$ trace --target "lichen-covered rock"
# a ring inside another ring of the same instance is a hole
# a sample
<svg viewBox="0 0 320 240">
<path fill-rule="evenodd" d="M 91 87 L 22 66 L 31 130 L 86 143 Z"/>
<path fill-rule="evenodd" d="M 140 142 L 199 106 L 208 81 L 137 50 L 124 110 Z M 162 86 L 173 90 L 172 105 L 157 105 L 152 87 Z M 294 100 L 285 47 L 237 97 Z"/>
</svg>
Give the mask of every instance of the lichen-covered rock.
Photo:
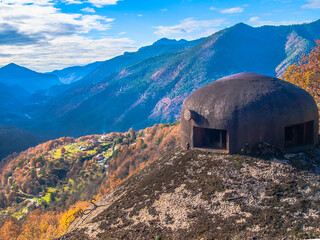
<svg viewBox="0 0 320 240">
<path fill-rule="evenodd" d="M 287 156 L 279 155 L 266 159 L 237 155 L 216 154 L 190 150 L 186 151 L 178 150 L 173 154 L 165 156 L 151 164 L 111 191 L 89 208 L 71 224 L 66 235 L 60 239 L 153 239 L 157 237 L 163 239 L 251 239 L 316 238 L 320 237 L 320 212 L 319 208 L 320 200 L 320 152 L 318 148 L 301 154 Z"/>
</svg>

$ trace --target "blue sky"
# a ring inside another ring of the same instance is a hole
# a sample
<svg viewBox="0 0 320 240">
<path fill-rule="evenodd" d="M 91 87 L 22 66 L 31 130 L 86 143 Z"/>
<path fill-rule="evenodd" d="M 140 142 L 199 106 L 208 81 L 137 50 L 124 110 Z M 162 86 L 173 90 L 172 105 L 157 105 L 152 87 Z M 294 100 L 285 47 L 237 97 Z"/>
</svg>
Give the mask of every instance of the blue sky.
<svg viewBox="0 0 320 240">
<path fill-rule="evenodd" d="M 40 72 L 44 72 L 71 66 L 82 65 L 99 60 L 105 60 L 121 54 L 126 51 L 134 51 L 143 46 L 148 45 L 163 37 L 179 39 L 183 38 L 190 40 L 208 36 L 219 30 L 233 25 L 240 22 L 246 23 L 252 26 L 271 25 L 283 25 L 310 22 L 320 18 L 320 0 L 245 0 L 241 1 L 229 0 L 150 0 L 146 1 L 140 0 L 65 0 L 61 1 L 51 0 L 0 0 L 0 66 L 13 62 Z"/>
</svg>

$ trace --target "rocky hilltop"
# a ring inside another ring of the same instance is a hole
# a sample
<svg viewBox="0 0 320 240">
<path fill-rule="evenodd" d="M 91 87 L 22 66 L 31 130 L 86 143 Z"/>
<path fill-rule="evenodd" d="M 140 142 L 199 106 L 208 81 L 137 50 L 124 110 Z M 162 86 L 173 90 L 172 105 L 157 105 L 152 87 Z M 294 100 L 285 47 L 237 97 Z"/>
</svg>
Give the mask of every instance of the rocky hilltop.
<svg viewBox="0 0 320 240">
<path fill-rule="evenodd" d="M 320 198 L 320 167 L 320 148 L 316 148 L 306 152 L 297 154 L 277 155 L 258 157 L 238 155 L 228 155 L 209 153 L 198 151 L 185 151 L 178 149 L 154 162 L 116 187 L 99 200 L 93 204 L 75 219 L 69 227 L 67 233 L 59 239 L 278 239 L 315 238 L 320 237 L 320 214 L 319 210 Z"/>
</svg>

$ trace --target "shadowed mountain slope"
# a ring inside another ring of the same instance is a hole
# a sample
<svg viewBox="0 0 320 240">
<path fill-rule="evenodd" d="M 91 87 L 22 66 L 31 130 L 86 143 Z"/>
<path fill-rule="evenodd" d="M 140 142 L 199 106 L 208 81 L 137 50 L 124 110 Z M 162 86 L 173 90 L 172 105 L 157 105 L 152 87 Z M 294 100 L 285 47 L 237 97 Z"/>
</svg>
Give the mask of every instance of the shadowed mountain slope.
<svg viewBox="0 0 320 240">
<path fill-rule="evenodd" d="M 286 67 L 298 59 L 302 52 L 308 52 L 314 44 L 314 39 L 320 38 L 320 21 L 307 24 L 286 26 L 266 26 L 254 28 L 241 23 L 213 34 L 194 46 L 186 49 L 162 54 L 122 68 L 115 72 L 113 66 L 109 66 L 110 62 L 106 62 L 85 78 L 79 81 L 44 105 L 39 110 L 34 116 L 36 124 L 34 128 L 41 130 L 41 134 L 71 135 L 76 136 L 85 134 L 115 131 L 124 131 L 132 127 L 139 129 L 161 122 L 171 122 L 177 120 L 180 116 L 181 106 L 185 98 L 196 89 L 226 75 L 245 71 L 274 76 L 283 72 Z M 111 69 L 105 72 L 102 68 Z"/>
<path fill-rule="evenodd" d="M 124 54 L 111 59 L 104 62 L 97 68 L 82 79 L 78 83 L 74 85 L 75 87 L 88 85 L 89 83 L 93 83 L 98 82 L 105 78 L 110 74 L 126 66 L 137 63 L 146 59 L 160 55 L 165 53 L 170 52 L 187 49 L 199 43 L 203 38 L 191 41 L 181 40 L 178 41 L 173 39 L 162 38 L 151 45 L 140 48 L 137 52 L 125 52 Z M 71 88 L 74 89 L 74 87 Z"/>
<path fill-rule="evenodd" d="M 12 125 L 18 122 L 25 122 L 29 120 L 29 115 L 25 112 L 21 109 L 26 106 L 30 103 L 30 94 L 23 88 L 16 85 L 14 86 L 8 86 L 0 82 L 0 125 Z"/>
<path fill-rule="evenodd" d="M 55 75 L 49 74 L 45 74 L 36 72 L 24 67 L 22 67 L 13 63 L 11 63 L 1 68 L 0 69 L 0 82 L 5 84 L 9 86 L 14 86 L 16 85 L 23 88 L 29 92 L 32 93 L 38 90 L 45 89 L 52 87 L 52 86 L 62 84 Z"/>
<path fill-rule="evenodd" d="M 94 70 L 98 67 L 104 62 L 100 61 L 96 61 L 98 62 L 91 63 L 84 66 L 77 66 L 69 67 L 59 70 L 55 70 L 49 73 L 49 74 L 56 75 L 62 83 L 69 84 L 73 82 L 75 82 L 81 79 Z"/>
<path fill-rule="evenodd" d="M 19 152 L 36 145 L 41 142 L 41 139 L 30 132 L 23 129 L 18 128 L 14 126 L 0 126 L 0 160 L 10 154 L 14 152 Z"/>
</svg>

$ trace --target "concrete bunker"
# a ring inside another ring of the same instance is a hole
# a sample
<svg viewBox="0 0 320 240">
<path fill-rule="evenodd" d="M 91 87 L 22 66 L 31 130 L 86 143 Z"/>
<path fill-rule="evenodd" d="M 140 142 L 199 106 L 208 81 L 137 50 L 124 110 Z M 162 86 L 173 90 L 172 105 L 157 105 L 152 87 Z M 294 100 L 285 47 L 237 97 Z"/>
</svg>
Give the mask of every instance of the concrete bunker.
<svg viewBox="0 0 320 240">
<path fill-rule="evenodd" d="M 183 148 L 200 149 L 209 151 L 231 153 L 240 153 L 245 145 L 255 146 L 261 143 L 267 143 L 285 152 L 291 152 L 305 149 L 317 144 L 318 140 L 318 108 L 313 98 L 304 90 L 292 84 L 279 79 L 263 75 L 252 73 L 240 73 L 223 78 L 209 84 L 193 92 L 185 101 L 182 108 L 181 117 L 181 144 Z"/>
<path fill-rule="evenodd" d="M 285 127 L 285 148 L 292 147 L 303 145 L 313 145 L 314 124 L 314 121 L 310 121 L 308 122 L 302 123 L 289 126 Z"/>
<path fill-rule="evenodd" d="M 193 137 L 194 143 L 194 147 L 199 148 L 210 148 L 219 149 L 223 150 L 226 149 L 227 143 L 227 134 L 226 130 L 213 129 L 207 128 L 202 128 L 194 126 L 193 129 L 194 136 Z"/>
</svg>

